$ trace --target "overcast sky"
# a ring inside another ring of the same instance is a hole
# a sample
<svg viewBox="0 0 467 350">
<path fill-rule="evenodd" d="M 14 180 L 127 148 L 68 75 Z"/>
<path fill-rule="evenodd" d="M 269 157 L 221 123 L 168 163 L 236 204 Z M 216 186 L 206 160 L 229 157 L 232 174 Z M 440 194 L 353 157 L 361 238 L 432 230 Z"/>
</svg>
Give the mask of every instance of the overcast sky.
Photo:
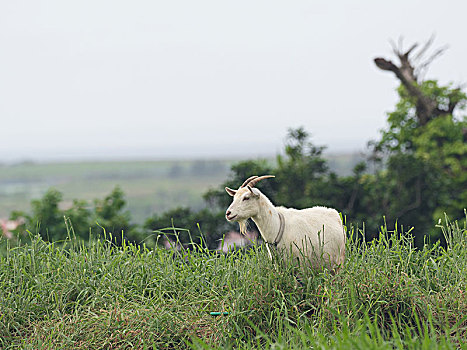
<svg viewBox="0 0 467 350">
<path fill-rule="evenodd" d="M 313 136 L 314 142 L 336 152 L 364 149 L 367 141 L 378 137 L 378 130 L 384 127 L 386 115 L 395 105 L 397 81 L 393 75 L 377 70 L 372 61 L 375 56 L 392 57 L 388 40 L 404 35 L 406 45 L 427 39 L 435 32 L 435 46 L 450 45 L 449 50 L 431 66 L 428 76 L 444 82 L 466 83 L 467 79 L 467 1 L 460 1 L 246 1 L 198 1 L 34 0 L 0 1 L 0 161 L 101 159 L 138 157 L 143 158 L 250 156 L 273 154 L 281 151 L 288 127 L 304 126 Z"/>
</svg>

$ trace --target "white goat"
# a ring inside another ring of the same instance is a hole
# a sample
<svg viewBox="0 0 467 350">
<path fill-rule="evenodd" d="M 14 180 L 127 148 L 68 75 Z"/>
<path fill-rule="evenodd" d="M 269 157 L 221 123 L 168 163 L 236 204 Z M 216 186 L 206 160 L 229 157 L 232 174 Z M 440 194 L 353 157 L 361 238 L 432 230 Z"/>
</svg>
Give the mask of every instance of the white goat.
<svg viewBox="0 0 467 350">
<path fill-rule="evenodd" d="M 255 222 L 264 241 L 275 246 L 287 255 L 291 254 L 303 262 L 311 262 L 312 267 L 316 269 L 325 266 L 333 270 L 337 269 L 343 264 L 345 257 L 345 234 L 342 222 L 338 212 L 334 209 L 319 206 L 300 210 L 282 207 L 275 207 L 267 197 L 259 190 L 253 187 L 260 181 L 275 176 L 268 175 L 260 177 L 254 176 L 249 178 L 236 190 L 225 187 L 228 194 L 233 197 L 233 201 L 226 212 L 226 219 L 230 222 L 235 221 L 239 223 L 241 232 L 246 233 L 246 221 L 250 218 Z"/>
</svg>

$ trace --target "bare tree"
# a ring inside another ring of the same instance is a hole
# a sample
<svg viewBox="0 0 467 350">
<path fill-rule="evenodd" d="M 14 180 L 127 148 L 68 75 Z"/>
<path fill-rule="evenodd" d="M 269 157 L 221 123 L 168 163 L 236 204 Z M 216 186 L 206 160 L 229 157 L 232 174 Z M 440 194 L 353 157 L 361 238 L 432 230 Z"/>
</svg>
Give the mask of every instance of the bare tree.
<svg viewBox="0 0 467 350">
<path fill-rule="evenodd" d="M 416 115 L 419 121 L 420 125 L 424 125 L 432 119 L 442 115 L 452 114 L 459 101 L 456 96 L 460 89 L 459 88 L 451 90 L 447 103 L 441 103 L 432 96 L 426 96 L 420 87 L 424 74 L 431 63 L 446 51 L 447 46 L 436 49 L 429 55 L 429 52 L 434 40 L 434 35 L 419 48 L 419 44 L 415 43 L 406 51 L 403 50 L 403 41 L 402 36 L 397 43 L 391 42 L 392 49 L 399 61 L 398 65 L 389 60 L 379 57 L 374 59 L 376 66 L 382 70 L 393 72 L 416 102 Z"/>
</svg>

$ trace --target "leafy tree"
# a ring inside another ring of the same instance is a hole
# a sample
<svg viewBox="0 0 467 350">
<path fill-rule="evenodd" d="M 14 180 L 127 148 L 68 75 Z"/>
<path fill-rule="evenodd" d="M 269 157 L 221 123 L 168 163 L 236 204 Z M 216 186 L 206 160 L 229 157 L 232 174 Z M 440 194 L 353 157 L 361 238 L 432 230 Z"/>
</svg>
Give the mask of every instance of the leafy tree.
<svg viewBox="0 0 467 350">
<path fill-rule="evenodd" d="M 138 241 L 142 238 L 140 233 L 137 230 L 136 226 L 130 223 L 131 215 L 129 211 L 125 210 L 126 204 L 124 193 L 121 188 L 118 186 L 112 190 L 112 192 L 103 199 L 97 199 L 94 201 L 95 207 L 96 223 L 107 233 L 112 233 L 115 244 L 121 244 L 123 237 L 133 241 Z"/>
<path fill-rule="evenodd" d="M 42 198 L 31 201 L 32 214 L 20 212 L 12 212 L 11 219 L 25 218 L 24 223 L 17 231 L 18 233 L 28 230 L 34 233 L 39 232 L 44 239 L 52 241 L 64 240 L 70 235 L 74 235 L 79 238 L 86 240 L 89 239 L 90 231 L 112 233 L 115 243 L 122 244 L 122 236 L 137 242 L 142 239 L 141 233 L 137 229 L 136 225 L 131 224 L 131 216 L 129 211 L 125 210 L 126 204 L 123 191 L 117 186 L 112 192 L 103 199 L 94 200 L 95 208 L 88 208 L 88 202 L 81 200 L 73 200 L 72 206 L 67 209 L 59 208 L 63 198 L 63 194 L 55 189 L 49 189 Z"/>
<path fill-rule="evenodd" d="M 65 238 L 67 235 L 63 213 L 59 208 L 59 204 L 62 199 L 62 194 L 55 189 L 49 189 L 42 198 L 31 202 L 32 212 L 32 216 L 28 217 L 29 228 L 37 225 L 38 231 L 41 235 L 43 239 L 53 241 Z"/>
<path fill-rule="evenodd" d="M 435 80 L 423 81 L 420 77 L 420 66 L 425 69 L 433 59 L 444 50 L 439 50 L 425 62 L 416 67 L 420 59 L 426 53 L 432 42 L 431 38 L 413 58 L 417 43 L 404 52 L 400 46 L 394 50 L 399 60 L 399 64 L 380 58 L 375 59 L 375 63 L 380 69 L 393 72 L 401 83 L 398 92 L 400 99 L 394 111 L 388 114 L 388 128 L 382 131 L 380 141 L 371 143 L 375 160 L 386 160 L 386 170 L 382 170 L 378 177 L 385 185 L 383 193 L 386 199 L 385 213 L 392 219 L 408 225 L 415 225 L 419 245 L 423 236 L 433 227 L 433 223 L 446 213 L 453 219 L 460 219 L 467 199 L 467 117 L 459 115 L 464 108 L 467 100 L 467 96 L 461 89 L 450 84 L 441 87 Z M 397 199 L 392 203 L 387 202 L 389 198 Z"/>
<path fill-rule="evenodd" d="M 331 196 L 327 195 L 326 190 L 329 174 L 329 169 L 326 161 L 322 156 L 325 147 L 321 146 L 315 146 L 309 139 L 309 135 L 302 127 L 295 129 L 289 129 L 287 136 L 284 156 L 280 155 L 277 156 L 277 169 L 274 171 L 277 177 L 277 181 L 280 185 L 277 196 L 277 201 L 297 208 L 305 208 L 319 203 L 323 204 L 323 199 L 327 199 Z"/>
<path fill-rule="evenodd" d="M 43 239 L 53 241 L 64 240 L 70 235 L 75 235 L 80 238 L 89 239 L 89 232 L 91 224 L 90 219 L 91 212 L 86 208 L 86 202 L 82 201 L 74 200 L 72 206 L 66 210 L 59 209 L 63 198 L 62 193 L 55 189 L 51 188 L 44 195 L 41 199 L 36 199 L 31 201 L 31 214 L 17 211 L 13 212 L 10 217 L 13 221 L 23 217 L 24 223 L 15 232 L 20 233 L 29 230 L 34 234 L 39 233 Z M 27 238 L 24 234 L 22 240 Z"/>
<path fill-rule="evenodd" d="M 63 216 L 68 219 L 67 223 L 72 231 L 74 235 L 83 239 L 89 239 L 90 230 L 92 229 L 93 224 L 91 221 L 91 211 L 92 210 L 88 209 L 89 205 L 86 201 L 74 199 L 73 202 L 72 207 L 64 211 Z"/>
</svg>

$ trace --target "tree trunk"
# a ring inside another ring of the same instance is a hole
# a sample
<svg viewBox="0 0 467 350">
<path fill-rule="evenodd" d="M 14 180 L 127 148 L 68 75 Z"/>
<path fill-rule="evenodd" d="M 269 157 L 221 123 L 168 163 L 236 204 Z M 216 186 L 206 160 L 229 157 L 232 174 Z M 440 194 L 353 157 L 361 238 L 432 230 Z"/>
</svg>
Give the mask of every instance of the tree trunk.
<svg viewBox="0 0 467 350">
<path fill-rule="evenodd" d="M 435 99 L 425 95 L 421 89 L 419 83 L 419 78 L 417 72 L 426 68 L 433 60 L 444 52 L 446 48 L 441 48 L 437 50 L 423 63 L 418 66 L 413 62 L 421 59 L 433 42 L 433 37 L 420 49 L 413 61 L 410 57 L 411 53 L 419 46 L 416 42 L 413 46 L 405 52 L 402 51 L 401 42 L 398 48 L 393 47 L 394 52 L 400 61 L 398 66 L 391 61 L 380 57 L 374 59 L 376 66 L 382 70 L 393 72 L 416 102 L 416 116 L 421 126 L 425 125 L 429 121 L 434 118 L 441 115 L 452 114 L 457 104 L 457 101 L 449 100 L 448 109 L 444 109 L 440 107 Z"/>
</svg>

